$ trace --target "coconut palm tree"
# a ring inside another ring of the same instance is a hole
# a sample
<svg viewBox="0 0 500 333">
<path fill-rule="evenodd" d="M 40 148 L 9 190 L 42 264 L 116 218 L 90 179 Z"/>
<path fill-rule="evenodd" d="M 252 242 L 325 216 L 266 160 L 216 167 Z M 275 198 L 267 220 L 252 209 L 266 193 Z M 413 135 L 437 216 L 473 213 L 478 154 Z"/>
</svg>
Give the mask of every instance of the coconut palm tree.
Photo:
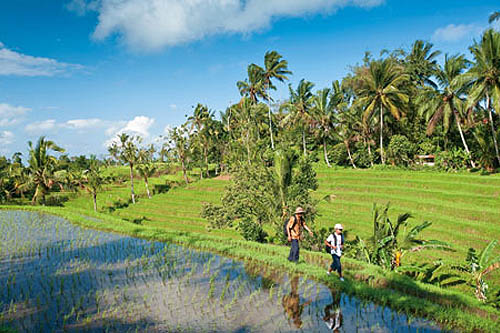
<svg viewBox="0 0 500 333">
<path fill-rule="evenodd" d="M 490 24 L 500 19 L 500 11 L 495 11 L 497 12 L 493 12 L 489 17 L 489 22 Z"/>
<path fill-rule="evenodd" d="M 147 163 L 138 164 L 137 169 L 139 173 L 143 179 L 145 183 L 146 190 L 148 198 L 151 199 L 151 194 L 149 188 L 149 178 L 153 176 L 156 172 L 157 171 L 157 167 L 151 162 L 145 162 Z"/>
<path fill-rule="evenodd" d="M 35 192 L 32 198 L 33 205 L 39 198 L 44 204 L 46 195 L 50 189 L 56 182 L 55 173 L 57 166 L 57 159 L 53 156 L 49 154 L 50 149 L 57 152 L 64 152 L 65 150 L 57 145 L 52 140 L 46 140 L 44 136 L 43 136 L 38 139 L 36 146 L 30 141 L 28 143 L 30 157 L 28 162 L 29 176 L 29 182 L 35 186 Z"/>
<path fill-rule="evenodd" d="M 488 29 L 483 35 L 480 42 L 476 42 L 470 49 L 474 57 L 474 61 L 472 66 L 469 71 L 460 76 L 455 79 L 456 86 L 471 85 L 467 106 L 468 108 L 476 105 L 485 99 L 485 106 L 488 113 L 491 132 L 493 139 L 496 157 L 500 165 L 500 156 L 497 139 L 497 136 L 492 113 L 494 108 L 497 113 L 500 109 L 500 34 L 492 29 Z"/>
<path fill-rule="evenodd" d="M 354 169 L 358 168 L 357 167 L 352 156 L 351 147 L 351 143 L 355 142 L 359 139 L 359 135 L 354 125 L 355 125 L 356 109 L 351 107 L 350 109 L 346 109 L 336 114 L 336 118 L 335 121 L 337 125 L 335 132 L 337 139 L 343 142 L 346 148 L 348 155 L 349 160 Z"/>
<path fill-rule="evenodd" d="M 213 118 L 213 114 L 205 105 L 198 104 L 195 109 L 192 116 L 188 117 L 188 121 L 191 125 L 192 134 L 195 138 L 195 142 L 198 146 L 202 152 L 204 158 L 205 172 L 207 177 L 209 177 L 209 172 L 208 155 L 210 135 L 209 130 L 209 123 Z M 203 172 L 204 171 L 200 170 L 200 178 L 203 179 Z"/>
<path fill-rule="evenodd" d="M 433 44 L 420 40 L 416 40 L 413 45 L 410 52 L 406 56 L 403 61 L 406 71 L 410 76 L 411 81 L 417 83 L 420 87 L 424 87 L 426 85 L 436 88 L 438 87 L 430 78 L 434 73 L 438 67 L 436 58 L 442 53 L 439 51 L 432 51 Z"/>
<path fill-rule="evenodd" d="M 275 79 L 281 82 L 288 80 L 288 75 L 292 74 L 292 72 L 288 70 L 288 62 L 282 58 L 282 57 L 278 52 L 274 51 L 269 51 L 265 53 L 264 62 L 264 67 L 265 67 L 263 75 L 264 87 L 267 91 L 267 97 L 268 107 L 269 127 L 271 142 L 271 147 L 274 151 L 274 144 L 272 124 L 271 109 L 271 104 L 272 98 L 270 97 L 269 90 L 271 89 L 276 90 L 276 87 L 272 84 L 272 80 Z"/>
<path fill-rule="evenodd" d="M 186 164 L 189 147 L 188 142 L 188 131 L 185 125 L 171 129 L 169 135 L 170 143 L 174 148 L 177 154 L 177 156 L 181 164 L 184 179 L 186 184 L 189 184 L 189 180 L 187 174 L 187 168 Z"/>
<path fill-rule="evenodd" d="M 364 113 L 363 118 L 366 123 L 377 111 L 379 112 L 380 134 L 380 152 L 382 164 L 385 164 L 384 152 L 383 148 L 384 112 L 389 111 L 392 116 L 398 120 L 401 118 L 402 112 L 405 109 L 409 99 L 407 93 L 400 88 L 409 78 L 408 74 L 405 74 L 402 67 L 396 63 L 392 58 L 387 59 L 371 61 L 368 66 L 364 66 L 357 69 L 356 74 L 358 80 L 357 85 L 356 93 L 358 97 L 356 103 L 364 107 Z"/>
<path fill-rule="evenodd" d="M 114 142 L 108 150 L 118 158 L 118 160 L 125 164 L 129 165 L 130 174 L 131 190 L 131 195 L 132 201 L 135 205 L 135 200 L 134 183 L 133 179 L 134 175 L 134 166 L 138 159 L 138 148 L 136 142 L 142 140 L 138 137 L 134 137 L 124 133 L 118 135 L 119 142 Z"/>
<path fill-rule="evenodd" d="M 98 192 L 102 189 L 102 185 L 106 182 L 106 178 L 101 175 L 101 171 L 98 163 L 96 159 L 91 159 L 90 166 L 88 169 L 83 172 L 83 181 L 85 189 L 91 194 L 93 201 L 94 212 L 95 210 L 97 213 L 97 198 Z"/>
<path fill-rule="evenodd" d="M 334 124 L 335 115 L 334 114 L 334 105 L 330 96 L 330 88 L 324 88 L 326 89 L 319 90 L 316 95 L 313 96 L 312 101 L 312 108 L 311 112 L 313 116 L 315 123 L 315 132 L 316 136 L 322 143 L 325 162 L 329 168 L 331 167 L 330 163 L 328 159 L 327 146 L 327 142 L 332 136 L 332 132 Z"/>
<path fill-rule="evenodd" d="M 427 135 L 431 135 L 434 131 L 437 124 L 442 121 L 445 134 L 449 131 L 451 117 L 455 120 L 464 148 L 469 156 L 472 167 L 476 167 L 473 160 L 462 129 L 461 123 L 466 116 L 463 114 L 465 102 L 460 98 L 466 94 L 467 86 L 463 85 L 458 87 L 451 84 L 455 78 L 459 76 L 469 64 L 464 55 L 449 56 L 445 54 L 445 59 L 444 68 L 438 68 L 435 72 L 435 76 L 439 84 L 439 88 L 425 88 L 417 99 L 417 105 L 419 105 L 419 111 L 420 115 L 424 115 L 428 123 L 427 130 Z"/>
<path fill-rule="evenodd" d="M 149 178 L 153 176 L 157 170 L 157 166 L 153 163 L 154 147 L 150 147 L 149 149 L 140 149 L 138 153 L 138 160 L 137 169 L 140 175 L 143 179 L 145 183 L 146 190 L 148 198 L 151 199 L 151 194 L 149 188 Z"/>
<path fill-rule="evenodd" d="M 264 82 L 264 69 L 259 66 L 255 64 L 250 64 L 247 69 L 248 78 L 243 81 L 238 81 L 237 86 L 242 97 L 248 97 L 252 102 L 256 104 L 259 98 L 267 99 L 266 88 Z"/>
<path fill-rule="evenodd" d="M 289 110 L 289 114 L 283 119 L 283 122 L 298 127 L 302 133 L 302 146 L 304 156 L 307 156 L 306 139 L 306 133 L 312 121 L 311 109 L 313 93 L 312 90 L 314 86 L 312 82 L 301 79 L 295 91 L 289 84 L 290 100 L 283 106 Z"/>
</svg>

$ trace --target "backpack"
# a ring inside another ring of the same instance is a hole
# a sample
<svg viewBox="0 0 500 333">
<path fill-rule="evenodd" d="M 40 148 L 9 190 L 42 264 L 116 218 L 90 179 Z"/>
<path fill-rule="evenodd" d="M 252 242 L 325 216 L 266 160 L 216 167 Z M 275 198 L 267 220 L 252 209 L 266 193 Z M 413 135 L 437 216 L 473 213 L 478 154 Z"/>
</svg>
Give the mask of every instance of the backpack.
<svg viewBox="0 0 500 333">
<path fill-rule="evenodd" d="M 332 254 L 331 253 L 332 248 L 326 245 L 325 246 L 325 250 L 328 254 Z M 341 245 L 344 245 L 344 235 L 342 232 L 341 237 Z M 335 244 L 333 245 L 337 246 L 337 236 L 336 238 L 334 234 L 333 233 L 334 237 L 333 236 Z"/>
<path fill-rule="evenodd" d="M 284 237 L 287 238 L 288 236 L 288 232 L 287 228 L 289 221 L 289 219 L 285 219 L 283 227 Z M 295 226 L 297 222 L 297 219 L 295 215 L 293 215 L 294 221 L 291 228 L 289 229 L 293 229 Z"/>
</svg>

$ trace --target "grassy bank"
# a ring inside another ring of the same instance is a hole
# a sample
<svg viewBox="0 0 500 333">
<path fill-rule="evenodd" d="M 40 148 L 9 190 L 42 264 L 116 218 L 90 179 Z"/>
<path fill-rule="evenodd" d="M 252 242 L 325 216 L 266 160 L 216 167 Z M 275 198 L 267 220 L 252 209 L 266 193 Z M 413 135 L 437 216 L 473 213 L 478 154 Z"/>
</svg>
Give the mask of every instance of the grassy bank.
<svg viewBox="0 0 500 333">
<path fill-rule="evenodd" d="M 450 174 L 446 173 L 379 170 L 330 169 L 322 166 L 316 166 L 320 187 L 315 195 L 322 197 L 327 194 L 332 196 L 331 202 L 320 202 L 316 228 L 327 227 L 339 222 L 344 224 L 352 236 L 368 237 L 371 230 L 371 211 L 373 203 L 385 204 L 391 202 L 391 216 L 406 212 L 412 213 L 415 222 L 430 221 L 434 224 L 422 234 L 424 238 L 443 240 L 453 245 L 455 252 L 428 251 L 404 257 L 405 261 L 420 263 L 440 259 L 449 266 L 463 263 L 469 246 L 481 250 L 491 239 L 500 239 L 500 175 L 484 176 L 472 174 Z M 324 272 L 329 260 L 327 254 L 307 252 L 303 253 L 304 263 L 297 266 L 290 266 L 285 259 L 288 249 L 284 247 L 244 242 L 236 230 L 231 229 L 208 232 L 206 228 L 206 221 L 199 216 L 203 202 L 218 203 L 228 178 L 212 178 L 173 188 L 167 193 L 157 194 L 147 200 L 144 183 L 139 179 L 134 182 L 138 200 L 137 205 L 127 204 L 130 194 L 129 183 L 109 185 L 98 197 L 99 213 L 94 213 L 90 196 L 82 192 L 65 203 L 65 208 L 22 207 L 57 214 L 86 227 L 127 234 L 133 236 L 174 242 L 242 259 L 298 272 L 329 284 L 336 284 L 335 280 L 328 279 Z M 425 316 L 446 325 L 457 326 L 468 330 L 495 331 L 493 324 L 499 319 L 499 312 L 478 302 L 473 296 L 472 289 L 464 285 L 447 290 L 417 282 L 397 274 L 385 272 L 376 267 L 345 258 L 344 263 L 350 282 L 337 287 L 350 294 L 420 316 Z M 151 185 L 182 180 L 181 173 L 151 178 Z M 487 277 L 490 284 L 500 284 L 500 271 Z M 127 172 L 127 168 L 115 168 L 106 171 L 114 174 Z M 198 179 L 197 174 L 191 174 L 191 178 Z"/>
<path fill-rule="evenodd" d="M 329 261 L 329 255 L 322 253 L 303 251 L 304 261 L 297 265 L 291 264 L 285 259 L 288 251 L 286 247 L 242 241 L 224 237 L 193 232 L 178 231 L 147 225 L 138 225 L 107 214 L 89 212 L 85 209 L 52 207 L 0 206 L 4 209 L 21 209 L 58 215 L 84 227 L 125 234 L 136 237 L 180 244 L 201 250 L 214 252 L 227 256 L 248 261 L 267 268 L 282 269 L 314 279 L 354 296 L 416 316 L 422 316 L 433 320 L 448 328 L 454 327 L 464 331 L 477 331 L 492 332 L 498 330 L 497 323 L 500 314 L 471 297 L 455 291 L 443 290 L 436 287 L 422 284 L 400 275 L 385 272 L 376 267 L 349 259 L 344 259 L 348 280 L 342 284 L 335 278 L 326 275 L 324 268 Z"/>
<path fill-rule="evenodd" d="M 456 174 L 432 172 L 331 169 L 321 164 L 316 166 L 320 186 L 315 195 L 320 198 L 330 194 L 333 199 L 329 202 L 322 201 L 319 206 L 319 215 L 316 221 L 316 228 L 330 227 L 337 223 L 344 224 L 352 239 L 355 235 L 365 238 L 372 232 L 371 216 L 373 203 L 383 204 L 391 203 L 390 215 L 394 217 L 401 213 L 411 212 L 414 222 L 430 221 L 434 224 L 422 233 L 423 238 L 446 241 L 453 246 L 455 252 L 425 251 L 426 262 L 441 259 L 447 266 L 462 264 L 470 247 L 480 250 L 493 239 L 500 239 L 500 175 L 482 176 L 478 174 Z M 164 194 L 156 195 L 150 200 L 146 198 L 144 183 L 137 179 L 135 186 L 139 196 L 138 203 L 114 211 L 111 215 L 130 220 L 146 218 L 142 220 L 142 224 L 168 230 L 173 230 L 208 234 L 205 220 L 199 217 L 203 202 L 218 203 L 227 181 L 218 177 L 194 182 L 187 186 L 175 188 Z M 126 202 L 130 195 L 128 183 L 111 186 L 97 198 L 102 213 L 118 202 Z M 70 209 L 92 210 L 92 201 L 88 195 L 83 194 L 65 204 Z M 242 239 L 234 229 L 211 231 L 212 234 L 233 239 Z M 181 180 L 183 176 L 179 173 L 151 179 L 152 183 L 163 183 L 167 180 Z M 421 262 L 421 253 L 407 255 L 404 261 Z M 500 272 L 495 272 L 488 278 L 496 284 L 500 284 Z M 198 179 L 197 175 L 192 173 L 191 178 Z M 116 168 L 126 173 L 125 168 Z M 500 248 L 496 254 L 500 256 Z"/>
</svg>

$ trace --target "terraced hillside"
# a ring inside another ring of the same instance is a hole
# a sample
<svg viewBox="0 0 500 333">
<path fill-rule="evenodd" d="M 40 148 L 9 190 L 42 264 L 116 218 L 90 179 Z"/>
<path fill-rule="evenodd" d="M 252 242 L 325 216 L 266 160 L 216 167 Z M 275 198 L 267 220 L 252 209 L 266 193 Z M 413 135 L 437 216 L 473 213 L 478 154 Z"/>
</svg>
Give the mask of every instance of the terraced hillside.
<svg viewBox="0 0 500 333">
<path fill-rule="evenodd" d="M 493 239 L 500 239 L 500 179 L 499 175 L 487 176 L 468 174 L 453 174 L 430 172 L 356 170 L 345 169 L 333 170 L 321 166 L 317 169 L 320 185 L 318 195 L 333 194 L 333 201 L 321 203 L 320 208 L 321 217 L 317 220 L 322 227 L 336 223 L 343 223 L 352 233 L 366 238 L 371 231 L 371 214 L 374 203 L 385 205 L 389 201 L 391 205 L 391 215 L 395 219 L 399 213 L 411 212 L 414 222 L 429 221 L 434 224 L 423 233 L 425 238 L 442 240 L 453 244 L 456 252 L 425 251 L 426 260 L 441 258 L 445 261 L 462 261 L 469 247 L 480 249 Z"/>
<path fill-rule="evenodd" d="M 455 252 L 431 251 L 409 255 L 405 260 L 420 262 L 419 256 L 424 255 L 427 262 L 440 258 L 446 263 L 462 263 L 470 246 L 481 250 L 491 239 L 500 239 L 500 175 L 484 176 L 472 174 L 454 174 L 431 172 L 360 170 L 344 169 L 331 169 L 318 165 L 317 170 L 320 186 L 317 192 L 318 198 L 329 194 L 332 198 L 331 202 L 322 201 L 319 207 L 319 214 L 316 227 L 327 227 L 339 223 L 344 224 L 352 237 L 356 235 L 367 238 L 372 229 L 371 218 L 373 203 L 384 205 L 389 201 L 391 205 L 390 216 L 395 219 L 399 213 L 410 212 L 413 216 L 412 223 L 430 221 L 434 224 L 423 233 L 426 239 L 436 239 L 448 242 L 454 246 Z M 135 187 L 140 197 L 137 204 L 115 210 L 111 214 L 131 220 L 141 220 L 142 224 L 158 226 L 166 229 L 207 233 L 205 220 L 200 217 L 202 202 L 218 202 L 228 180 L 217 178 L 193 182 L 189 186 L 175 188 L 167 193 L 155 195 L 152 199 L 147 199 L 143 182 L 137 179 Z M 118 202 L 127 202 L 129 195 L 129 184 L 117 185 L 112 186 L 98 197 L 99 206 L 104 210 Z M 92 203 L 89 197 L 85 195 L 68 202 L 67 206 L 77 208 L 92 209 Z M 216 234 L 232 238 L 241 238 L 235 230 L 211 231 Z M 152 183 L 163 183 L 168 179 L 180 179 L 180 175 L 170 175 L 152 179 Z M 500 282 L 500 273 L 493 277 Z"/>
</svg>

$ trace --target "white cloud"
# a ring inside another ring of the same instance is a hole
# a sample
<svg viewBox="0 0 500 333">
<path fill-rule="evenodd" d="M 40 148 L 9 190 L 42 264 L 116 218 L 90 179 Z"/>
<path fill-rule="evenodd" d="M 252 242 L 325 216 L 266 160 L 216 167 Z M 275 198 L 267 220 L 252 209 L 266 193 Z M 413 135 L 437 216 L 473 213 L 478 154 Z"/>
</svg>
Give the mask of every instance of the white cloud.
<svg viewBox="0 0 500 333">
<path fill-rule="evenodd" d="M 443 27 L 436 29 L 432 36 L 432 40 L 434 41 L 455 42 L 474 35 L 480 33 L 483 29 L 483 27 L 478 26 L 474 24 L 460 24 L 456 25 L 454 24 L 450 24 L 445 27 Z"/>
<path fill-rule="evenodd" d="M 132 135 L 137 135 L 147 140 L 150 136 L 150 127 L 154 124 L 155 120 L 151 118 L 144 116 L 136 116 L 135 118 L 127 122 L 123 127 L 119 128 L 114 124 L 107 129 L 106 134 L 111 137 L 105 142 L 105 146 L 109 146 L 115 142 L 116 142 L 118 134 L 126 133 Z"/>
<path fill-rule="evenodd" d="M 22 121 L 24 116 L 30 109 L 25 107 L 19 106 L 14 106 L 4 103 L 0 103 L 0 127 L 12 126 Z"/>
<path fill-rule="evenodd" d="M 51 131 L 55 129 L 59 126 L 54 119 L 48 119 L 50 120 L 39 121 L 28 124 L 25 126 L 25 130 L 29 132 L 36 133 L 43 132 L 47 132 Z"/>
<path fill-rule="evenodd" d="M 73 0 L 68 3 L 65 6 L 68 10 L 76 13 L 77 15 L 82 16 L 86 14 L 86 13 L 90 11 L 94 11 L 98 8 L 99 2 L 95 0 L 94 1 L 78 0 Z"/>
<path fill-rule="evenodd" d="M 52 119 L 34 122 L 26 125 L 24 129 L 28 132 L 37 133 L 41 133 L 52 132 L 61 129 L 65 129 L 82 130 L 100 128 L 107 126 L 109 126 L 110 122 L 107 122 L 97 118 L 91 118 L 89 119 L 79 119 L 69 120 L 65 122 L 57 122 L 56 120 Z"/>
<path fill-rule="evenodd" d="M 385 0 L 209 0 L 73 0 L 68 8 L 80 14 L 90 10 L 98 11 L 99 21 L 93 35 L 95 39 L 102 40 L 117 33 L 129 47 L 145 50 L 154 50 L 202 39 L 207 36 L 224 33 L 240 33 L 244 34 L 259 30 L 270 26 L 273 20 L 283 17 L 301 17 L 312 14 L 331 14 L 340 8 L 348 6 L 369 7 L 380 5 Z"/>
<path fill-rule="evenodd" d="M 56 61 L 58 60 L 47 58 L 30 56 L 8 49 L 0 42 L 0 75 L 34 76 L 52 76 L 67 73 L 74 70 L 82 69 L 84 67 L 76 64 L 72 64 Z"/>
<path fill-rule="evenodd" d="M 8 131 L 0 131 L 0 146 L 5 146 L 9 145 L 13 143 L 14 135 L 12 132 Z"/>
<path fill-rule="evenodd" d="M 77 129 L 81 129 L 94 128 L 99 127 L 103 125 L 103 121 L 100 119 L 96 118 L 93 118 L 89 119 L 78 119 L 70 120 L 64 123 L 63 126 L 68 128 Z"/>
</svg>

